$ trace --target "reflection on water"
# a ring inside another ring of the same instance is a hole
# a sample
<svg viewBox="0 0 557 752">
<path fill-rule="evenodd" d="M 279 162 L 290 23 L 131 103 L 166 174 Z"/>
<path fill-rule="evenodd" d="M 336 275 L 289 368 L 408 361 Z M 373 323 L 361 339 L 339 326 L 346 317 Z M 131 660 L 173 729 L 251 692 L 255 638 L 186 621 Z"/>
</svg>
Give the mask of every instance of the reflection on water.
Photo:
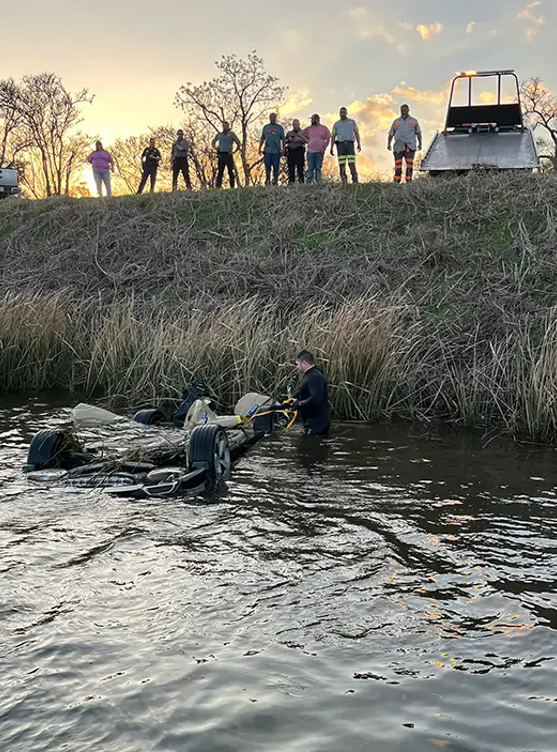
<svg viewBox="0 0 557 752">
<path fill-rule="evenodd" d="M 555 450 L 493 442 L 485 448 L 477 437 L 448 434 L 425 435 L 408 427 L 336 425 L 330 438 L 318 440 L 292 433 L 270 438 L 242 460 L 226 490 L 210 503 L 192 504 L 177 500 L 138 502 L 108 498 L 98 491 L 62 492 L 29 486 L 19 473 L 31 434 L 64 418 L 58 405 L 21 401 L 5 405 L 0 415 L 0 530 L 1 618 L 0 749 L 15 752 L 34 750 L 146 750 L 312 752 L 423 752 L 440 749 L 450 752 L 554 752 L 557 748 L 557 531 L 556 510 L 557 466 Z"/>
</svg>

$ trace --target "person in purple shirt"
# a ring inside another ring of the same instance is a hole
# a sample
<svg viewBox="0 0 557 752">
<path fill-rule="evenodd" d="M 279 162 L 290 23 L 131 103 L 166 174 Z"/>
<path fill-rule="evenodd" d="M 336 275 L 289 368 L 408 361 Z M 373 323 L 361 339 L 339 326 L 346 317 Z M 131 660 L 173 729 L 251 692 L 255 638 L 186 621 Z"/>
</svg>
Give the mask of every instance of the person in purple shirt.
<svg viewBox="0 0 557 752">
<path fill-rule="evenodd" d="M 102 197 L 102 184 L 104 184 L 107 196 L 111 197 L 111 188 L 110 171 L 114 166 L 113 159 L 109 152 L 104 149 L 101 141 L 97 141 L 95 150 L 87 157 L 87 161 L 92 165 L 94 178 L 96 185 L 99 197 Z"/>
</svg>

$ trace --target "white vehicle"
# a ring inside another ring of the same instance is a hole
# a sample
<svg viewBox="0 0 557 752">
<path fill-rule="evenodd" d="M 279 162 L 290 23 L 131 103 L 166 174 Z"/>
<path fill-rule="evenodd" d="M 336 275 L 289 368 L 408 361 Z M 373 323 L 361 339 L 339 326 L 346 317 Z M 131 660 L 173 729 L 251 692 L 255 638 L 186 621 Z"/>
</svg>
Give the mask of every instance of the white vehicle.
<svg viewBox="0 0 557 752">
<path fill-rule="evenodd" d="M 0 167 L 0 198 L 6 197 L 12 195 L 20 195 L 21 191 L 19 184 L 19 174 L 17 169 L 13 168 L 4 168 Z"/>
<path fill-rule="evenodd" d="M 462 72 L 453 79 L 444 129 L 436 134 L 421 163 L 420 170 L 432 175 L 457 174 L 480 169 L 505 170 L 533 170 L 540 166 L 538 153 L 532 129 L 524 125 L 518 78 L 513 70 L 479 71 Z"/>
</svg>

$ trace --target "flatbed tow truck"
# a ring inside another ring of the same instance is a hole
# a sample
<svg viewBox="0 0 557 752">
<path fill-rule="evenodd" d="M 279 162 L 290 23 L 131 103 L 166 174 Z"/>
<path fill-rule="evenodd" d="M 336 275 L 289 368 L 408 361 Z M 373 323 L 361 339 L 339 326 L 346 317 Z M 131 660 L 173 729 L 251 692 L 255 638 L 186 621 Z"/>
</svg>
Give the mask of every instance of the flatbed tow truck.
<svg viewBox="0 0 557 752">
<path fill-rule="evenodd" d="M 540 161 L 532 129 L 524 124 L 520 95 L 519 81 L 514 70 L 498 70 L 494 71 L 467 71 L 456 75 L 452 82 L 444 129 L 436 134 L 421 162 L 420 171 L 435 176 L 446 174 L 463 174 L 475 170 L 531 170 L 539 168 Z"/>
</svg>

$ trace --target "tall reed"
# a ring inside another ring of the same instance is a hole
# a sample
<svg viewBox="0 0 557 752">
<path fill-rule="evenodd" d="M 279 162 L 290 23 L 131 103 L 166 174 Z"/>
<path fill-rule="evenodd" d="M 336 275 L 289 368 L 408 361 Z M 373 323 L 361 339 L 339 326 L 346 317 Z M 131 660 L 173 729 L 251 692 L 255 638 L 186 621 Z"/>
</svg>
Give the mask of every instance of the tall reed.
<svg viewBox="0 0 557 752">
<path fill-rule="evenodd" d="M 375 297 L 347 300 L 334 307 L 312 303 L 288 314 L 254 296 L 210 310 L 189 303 L 166 309 L 146 308 L 131 296 L 104 306 L 95 298 L 75 300 L 61 294 L 20 293 L 7 296 L 0 303 L 0 388 L 5 391 L 59 389 L 103 397 L 131 406 L 179 396 L 185 384 L 202 375 L 226 408 L 232 405 L 240 394 L 252 389 L 272 393 L 294 379 L 293 359 L 297 350 L 306 346 L 315 351 L 331 383 L 331 398 L 336 418 L 367 420 L 398 418 L 426 421 L 441 419 L 459 425 L 499 428 L 517 437 L 557 441 L 557 313 L 550 310 L 542 322 L 511 326 L 487 340 L 479 330 L 447 336 L 442 322 L 424 319 L 399 296 L 389 302 Z"/>
</svg>

